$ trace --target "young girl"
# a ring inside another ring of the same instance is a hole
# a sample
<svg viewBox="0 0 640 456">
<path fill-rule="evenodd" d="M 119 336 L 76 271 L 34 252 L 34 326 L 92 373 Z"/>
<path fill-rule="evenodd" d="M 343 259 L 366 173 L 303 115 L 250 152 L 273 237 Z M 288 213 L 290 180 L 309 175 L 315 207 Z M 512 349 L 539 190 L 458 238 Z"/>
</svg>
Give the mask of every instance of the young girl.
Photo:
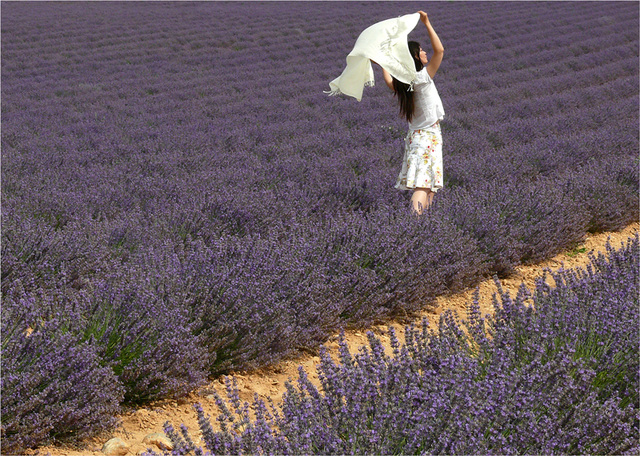
<svg viewBox="0 0 640 456">
<path fill-rule="evenodd" d="M 430 206 L 437 191 L 443 187 L 442 162 L 442 137 L 439 123 L 444 117 L 444 108 L 432 78 L 434 77 L 443 59 L 444 49 L 425 12 L 419 11 L 421 21 L 427 28 L 433 51 L 433 56 L 429 62 L 426 54 L 417 42 L 409 41 L 408 45 L 418 73 L 412 87 L 397 80 L 382 67 L 384 79 L 388 87 L 393 91 L 399 102 L 401 116 L 407 119 L 409 128 L 405 141 L 404 161 L 395 188 L 402 190 L 413 189 L 411 203 L 413 211 L 419 215 Z"/>
</svg>

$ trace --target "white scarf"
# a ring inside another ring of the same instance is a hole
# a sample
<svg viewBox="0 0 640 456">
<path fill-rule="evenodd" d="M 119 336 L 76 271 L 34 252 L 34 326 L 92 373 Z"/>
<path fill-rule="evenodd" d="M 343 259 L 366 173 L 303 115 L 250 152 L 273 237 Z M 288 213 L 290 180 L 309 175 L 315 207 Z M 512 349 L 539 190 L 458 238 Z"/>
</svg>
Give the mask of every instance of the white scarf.
<svg viewBox="0 0 640 456">
<path fill-rule="evenodd" d="M 361 102 L 364 86 L 374 86 L 374 75 L 371 63 L 372 59 L 399 81 L 409 84 L 414 80 L 417 74 L 413 58 L 410 53 L 407 41 L 408 34 L 415 28 L 420 17 L 419 13 L 413 13 L 399 17 L 379 22 L 365 29 L 358 38 L 353 49 L 347 56 L 347 66 L 339 77 L 330 82 L 330 91 L 325 93 L 332 95 L 343 94 L 354 97 Z"/>
</svg>

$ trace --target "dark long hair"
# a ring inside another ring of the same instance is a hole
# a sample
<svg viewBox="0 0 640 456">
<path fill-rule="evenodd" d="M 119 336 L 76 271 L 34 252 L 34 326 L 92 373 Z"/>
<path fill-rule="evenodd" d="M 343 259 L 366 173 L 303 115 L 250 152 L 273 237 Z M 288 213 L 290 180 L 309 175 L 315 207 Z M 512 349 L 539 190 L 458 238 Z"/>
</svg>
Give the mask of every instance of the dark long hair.
<svg viewBox="0 0 640 456">
<path fill-rule="evenodd" d="M 409 123 L 412 120 L 415 108 L 413 92 L 410 89 L 410 85 L 402 82 L 393 77 L 393 82 L 394 94 L 398 99 L 400 107 L 400 115 L 406 118 Z M 420 71 L 424 66 L 420 60 L 420 43 L 413 41 L 409 41 L 408 44 L 410 52 L 414 60 L 416 71 Z"/>
</svg>

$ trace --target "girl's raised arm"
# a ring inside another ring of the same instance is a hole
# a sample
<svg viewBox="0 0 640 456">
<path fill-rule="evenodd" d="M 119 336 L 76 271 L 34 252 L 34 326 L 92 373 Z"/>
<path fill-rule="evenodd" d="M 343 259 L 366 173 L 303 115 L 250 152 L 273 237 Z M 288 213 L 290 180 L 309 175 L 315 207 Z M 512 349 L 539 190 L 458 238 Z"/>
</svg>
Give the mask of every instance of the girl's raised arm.
<svg viewBox="0 0 640 456">
<path fill-rule="evenodd" d="M 438 70 L 443 58 L 444 48 L 438 36 L 430 23 L 427 13 L 423 11 L 417 11 L 420 15 L 420 19 L 427 28 L 433 51 L 433 56 L 428 62 L 427 67 L 427 71 L 430 77 L 433 78 Z"/>
</svg>

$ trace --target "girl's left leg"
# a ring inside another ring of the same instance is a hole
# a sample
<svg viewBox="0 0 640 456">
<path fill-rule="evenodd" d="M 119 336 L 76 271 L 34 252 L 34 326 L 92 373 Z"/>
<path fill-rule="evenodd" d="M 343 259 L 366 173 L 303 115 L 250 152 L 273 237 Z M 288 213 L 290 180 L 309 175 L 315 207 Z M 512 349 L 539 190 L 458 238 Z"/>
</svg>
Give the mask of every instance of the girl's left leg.
<svg viewBox="0 0 640 456">
<path fill-rule="evenodd" d="M 421 215 L 425 209 L 427 209 L 431 205 L 435 193 L 431 189 L 425 188 L 416 188 L 412 195 L 411 202 L 413 211 L 418 215 Z"/>
</svg>

